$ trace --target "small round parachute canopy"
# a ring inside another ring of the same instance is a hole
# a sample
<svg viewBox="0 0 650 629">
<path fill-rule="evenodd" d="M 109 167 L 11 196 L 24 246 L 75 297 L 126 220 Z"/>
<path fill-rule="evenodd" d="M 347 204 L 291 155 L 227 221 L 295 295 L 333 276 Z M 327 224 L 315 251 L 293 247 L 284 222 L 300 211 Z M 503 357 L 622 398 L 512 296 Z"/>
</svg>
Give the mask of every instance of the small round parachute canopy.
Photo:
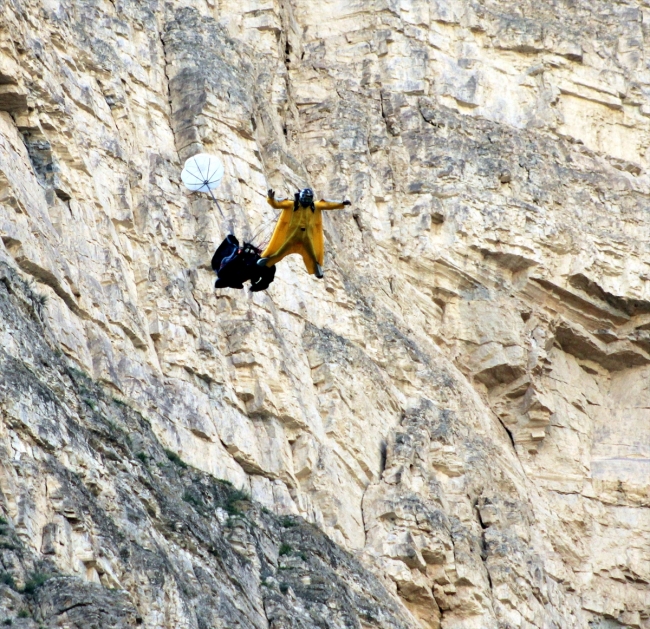
<svg viewBox="0 0 650 629">
<path fill-rule="evenodd" d="M 224 172 L 224 168 L 221 162 L 217 157 L 206 154 L 198 154 L 186 160 L 184 167 L 181 173 L 181 178 L 185 186 L 191 191 L 208 192 L 216 188 L 220 185 Z"/>
</svg>

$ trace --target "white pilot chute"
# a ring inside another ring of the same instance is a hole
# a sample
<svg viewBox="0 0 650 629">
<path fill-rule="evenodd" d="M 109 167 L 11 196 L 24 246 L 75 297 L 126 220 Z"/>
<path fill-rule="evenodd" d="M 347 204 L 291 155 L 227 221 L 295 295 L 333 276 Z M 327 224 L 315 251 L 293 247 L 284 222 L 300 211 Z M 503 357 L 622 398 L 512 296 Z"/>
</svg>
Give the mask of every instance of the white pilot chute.
<svg viewBox="0 0 650 629">
<path fill-rule="evenodd" d="M 217 157 L 203 153 L 191 157 L 186 160 L 184 167 L 181 173 L 181 178 L 185 186 L 190 190 L 196 192 L 208 192 L 219 187 L 224 174 L 224 166 Z"/>
<path fill-rule="evenodd" d="M 222 216 L 225 220 L 222 210 L 213 192 L 221 183 L 224 173 L 224 169 L 223 165 L 219 159 L 212 155 L 201 153 L 187 159 L 181 174 L 181 179 L 186 188 L 194 192 L 208 192 L 217 206 Z"/>
</svg>

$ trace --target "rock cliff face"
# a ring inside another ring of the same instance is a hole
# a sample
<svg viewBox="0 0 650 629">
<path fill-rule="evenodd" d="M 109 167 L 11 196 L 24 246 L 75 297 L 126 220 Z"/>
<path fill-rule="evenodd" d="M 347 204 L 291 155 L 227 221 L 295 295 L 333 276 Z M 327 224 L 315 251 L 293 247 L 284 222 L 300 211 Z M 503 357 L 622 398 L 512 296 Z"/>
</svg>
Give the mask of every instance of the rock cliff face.
<svg viewBox="0 0 650 629">
<path fill-rule="evenodd" d="M 643 2 L 416 0 L 172 0 L 4 0 L 0 22 L 0 510 L 0 617 L 23 627 L 265 628 L 350 627 L 455 629 L 650 628 L 650 264 L 650 157 L 649 11 Z M 275 215 L 264 200 L 267 187 L 287 196 L 306 184 L 327 198 L 351 198 L 350 210 L 326 213 L 326 278 L 316 281 L 294 255 L 279 264 L 275 282 L 265 294 L 212 289 L 211 252 L 232 226 L 239 236 L 268 239 Z M 217 195 L 227 216 L 223 221 L 207 198 L 183 190 L 179 175 L 184 160 L 199 151 L 220 154 L 227 172 Z"/>
</svg>

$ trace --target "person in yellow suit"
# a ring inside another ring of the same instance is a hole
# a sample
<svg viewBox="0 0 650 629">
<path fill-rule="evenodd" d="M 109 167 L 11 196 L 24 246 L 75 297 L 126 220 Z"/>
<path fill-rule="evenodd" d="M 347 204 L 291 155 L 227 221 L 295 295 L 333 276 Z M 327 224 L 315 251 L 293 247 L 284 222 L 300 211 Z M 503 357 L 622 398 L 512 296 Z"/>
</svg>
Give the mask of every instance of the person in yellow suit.
<svg viewBox="0 0 650 629">
<path fill-rule="evenodd" d="M 276 264 L 285 257 L 293 253 L 300 253 L 309 274 L 315 274 L 317 278 L 323 278 L 323 267 L 324 256 L 322 210 L 340 210 L 351 203 L 347 200 L 342 202 L 329 202 L 324 200 L 314 201 L 314 195 L 312 189 L 306 188 L 296 193 L 294 200 L 288 199 L 281 201 L 276 200 L 274 190 L 268 190 L 267 202 L 274 208 L 282 210 L 269 244 L 261 254 L 258 265 L 270 267 Z"/>
</svg>

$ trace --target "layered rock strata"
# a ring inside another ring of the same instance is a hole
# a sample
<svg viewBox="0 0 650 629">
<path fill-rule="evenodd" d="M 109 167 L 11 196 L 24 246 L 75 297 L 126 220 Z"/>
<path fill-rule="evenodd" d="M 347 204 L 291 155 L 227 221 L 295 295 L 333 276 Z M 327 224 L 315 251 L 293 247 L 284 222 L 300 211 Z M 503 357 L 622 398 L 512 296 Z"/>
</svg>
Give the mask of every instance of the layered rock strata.
<svg viewBox="0 0 650 629">
<path fill-rule="evenodd" d="M 116 397 L 111 397 L 48 343 L 48 332 L 41 323 L 43 302 L 9 267 L 1 266 L 0 305 L 4 333 L 0 367 L 2 378 L 0 393 L 4 410 L 2 468 L 3 505 L 8 515 L 0 525 L 0 541 L 3 585 L 0 614 L 23 627 L 116 628 L 137 627 L 251 627 L 359 626 L 360 622 L 397 629 L 413 626 L 377 580 L 315 527 L 296 517 L 278 517 L 250 501 L 250 497 L 227 482 L 190 468 L 179 456 L 160 445 L 147 418 Z M 25 448 L 13 449 L 19 441 Z"/>
<path fill-rule="evenodd" d="M 648 206 L 649 81 L 646 68 L 647 11 L 641 3 L 382 2 L 177 2 L 7 1 L 0 30 L 0 256 L 3 266 L 3 500 L 7 610 L 27 609 L 39 621 L 54 623 L 64 597 L 78 611 L 91 599 L 116 623 L 159 627 L 261 626 L 650 627 L 650 435 L 648 428 L 649 325 Z M 263 200 L 268 186 L 288 195 L 306 184 L 325 197 L 352 199 L 352 209 L 326 215 L 328 254 L 323 282 L 306 276 L 298 258 L 284 261 L 269 292 L 215 292 L 208 260 L 227 230 L 262 241 L 269 235 L 275 217 Z M 227 215 L 222 221 L 208 200 L 182 190 L 179 175 L 183 160 L 198 151 L 219 153 L 227 171 L 218 195 Z M 370 580 L 355 562 L 305 524 L 285 530 L 263 507 L 296 524 L 301 516 L 360 559 L 384 584 Z M 211 479 L 224 479 L 253 497 L 247 521 L 224 511 L 235 489 Z M 142 568 L 118 549 L 137 548 L 155 568 Z M 175 468 L 165 449 L 200 472 Z M 110 560 L 98 561 L 97 548 L 113 549 Z M 111 394 L 145 416 L 113 405 Z M 120 429 L 143 443 L 130 448 Z M 218 560 L 205 555 L 219 539 Z M 181 564 L 185 577 L 163 566 Z"/>
</svg>

